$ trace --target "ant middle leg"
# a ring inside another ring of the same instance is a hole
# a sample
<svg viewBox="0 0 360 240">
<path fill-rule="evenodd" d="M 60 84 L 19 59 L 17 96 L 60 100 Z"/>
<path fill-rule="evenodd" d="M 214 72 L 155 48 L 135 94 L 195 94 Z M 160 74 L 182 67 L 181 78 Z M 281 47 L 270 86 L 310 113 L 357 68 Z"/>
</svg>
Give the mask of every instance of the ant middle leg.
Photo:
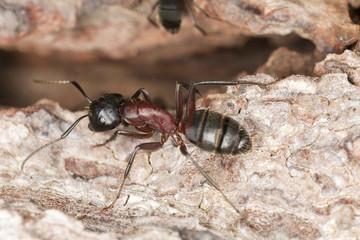
<svg viewBox="0 0 360 240">
<path fill-rule="evenodd" d="M 127 178 L 131 169 L 134 159 L 138 150 L 143 150 L 154 151 L 162 147 L 163 143 L 163 138 L 161 142 L 156 142 L 144 143 L 136 146 L 133 152 L 125 170 L 124 177 L 117 194 L 115 198 L 111 203 L 111 204 L 106 207 L 103 208 L 104 212 L 105 211 L 113 207 L 120 196 L 124 185 L 125 181 Z"/>
<path fill-rule="evenodd" d="M 142 0 L 136 0 L 133 2 L 129 5 L 128 4 L 128 8 L 133 9 L 131 8 L 136 8 L 138 6 L 142 3 Z"/>
<path fill-rule="evenodd" d="M 188 2 L 190 3 L 198 9 L 204 15 L 208 18 L 219 21 L 223 22 L 223 19 L 217 17 L 211 16 L 203 9 L 197 4 L 193 1 L 195 0 L 188 0 L 184 2 L 187 9 L 187 11 L 190 17 L 193 24 L 204 36 L 208 34 L 198 25 L 197 24 L 195 18 L 192 13 L 191 9 L 188 3 Z"/>
</svg>

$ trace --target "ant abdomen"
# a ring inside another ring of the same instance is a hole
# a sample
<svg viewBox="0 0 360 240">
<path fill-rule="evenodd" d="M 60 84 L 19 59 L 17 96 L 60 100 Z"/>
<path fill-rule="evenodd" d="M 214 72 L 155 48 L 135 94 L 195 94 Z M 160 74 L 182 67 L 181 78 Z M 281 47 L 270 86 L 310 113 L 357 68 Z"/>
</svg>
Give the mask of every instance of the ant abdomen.
<svg viewBox="0 0 360 240">
<path fill-rule="evenodd" d="M 166 30 L 172 33 L 177 33 L 179 30 L 181 24 L 183 8 L 183 3 L 182 1 L 174 0 L 160 0 L 159 9 L 159 15 L 160 21 Z"/>
<path fill-rule="evenodd" d="M 238 122 L 231 118 L 222 114 L 205 109 L 194 111 L 187 121 L 185 127 L 185 134 L 188 140 L 198 147 L 208 151 L 211 151 L 222 154 L 234 154 L 244 153 L 250 150 L 252 146 L 250 138 L 247 132 Z"/>
</svg>

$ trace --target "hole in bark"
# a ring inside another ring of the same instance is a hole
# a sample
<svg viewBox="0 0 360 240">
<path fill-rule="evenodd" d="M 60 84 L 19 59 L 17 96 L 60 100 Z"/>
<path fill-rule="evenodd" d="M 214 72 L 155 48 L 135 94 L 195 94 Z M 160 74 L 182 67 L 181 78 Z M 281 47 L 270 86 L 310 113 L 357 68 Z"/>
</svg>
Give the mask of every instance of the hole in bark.
<svg viewBox="0 0 360 240">
<path fill-rule="evenodd" d="M 360 24 L 360 7 L 356 8 L 354 7 L 350 4 L 348 5 L 349 7 L 349 14 L 351 19 L 353 23 L 358 24 Z"/>
</svg>

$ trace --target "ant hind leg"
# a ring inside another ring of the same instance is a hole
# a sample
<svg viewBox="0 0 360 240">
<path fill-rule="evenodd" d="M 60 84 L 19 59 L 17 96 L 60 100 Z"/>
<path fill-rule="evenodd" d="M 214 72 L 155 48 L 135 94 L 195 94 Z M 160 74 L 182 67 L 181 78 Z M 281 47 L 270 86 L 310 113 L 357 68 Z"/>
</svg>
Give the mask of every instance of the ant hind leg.
<svg viewBox="0 0 360 240">
<path fill-rule="evenodd" d="M 213 187 L 221 193 L 224 198 L 232 207 L 236 212 L 240 213 L 240 212 L 236 207 L 227 197 L 222 191 L 220 188 L 214 181 L 200 166 L 191 156 L 187 151 L 187 149 L 185 145 L 183 144 L 180 145 L 180 150 L 182 154 L 186 156 L 193 164 L 197 169 L 205 178 Z"/>
<path fill-rule="evenodd" d="M 207 34 L 196 22 L 195 18 L 187 1 L 185 1 L 185 5 L 188 13 L 193 25 L 202 33 L 202 35 L 206 36 Z M 208 17 L 210 17 L 207 13 L 192 1 L 190 0 L 190 4 L 191 3 L 199 9 Z"/>
</svg>

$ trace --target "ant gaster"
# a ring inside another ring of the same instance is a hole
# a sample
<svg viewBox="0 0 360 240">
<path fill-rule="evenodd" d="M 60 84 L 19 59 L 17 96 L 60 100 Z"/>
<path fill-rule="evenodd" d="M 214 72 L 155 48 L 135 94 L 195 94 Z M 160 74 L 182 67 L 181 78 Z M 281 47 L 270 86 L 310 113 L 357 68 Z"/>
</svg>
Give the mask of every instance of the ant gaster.
<svg viewBox="0 0 360 240">
<path fill-rule="evenodd" d="M 175 145 L 180 147 L 181 153 L 186 156 L 211 185 L 220 192 L 226 201 L 238 212 L 240 212 L 221 190 L 220 188 L 212 179 L 198 164 L 190 155 L 180 134 L 184 134 L 189 141 L 200 148 L 222 154 L 235 154 L 244 153 L 250 150 L 252 146 L 250 138 L 247 132 L 238 122 L 231 118 L 207 109 L 195 110 L 195 96 L 197 92 L 196 86 L 205 85 L 238 85 L 242 84 L 251 85 L 257 85 L 263 87 L 273 83 L 266 84 L 251 82 L 246 82 L 236 81 L 232 82 L 222 81 L 206 81 L 196 82 L 190 85 L 182 82 L 177 82 L 176 87 L 176 113 L 174 118 L 168 111 L 156 107 L 147 91 L 141 87 L 130 99 L 126 100 L 119 94 L 105 94 L 95 101 L 91 101 L 76 81 L 36 81 L 42 83 L 73 84 L 82 94 L 90 104 L 88 113 L 75 121 L 59 138 L 47 143 L 34 151 L 22 162 L 21 171 L 23 171 L 26 162 L 35 154 L 44 148 L 67 137 L 79 122 L 85 117 L 89 117 L 89 130 L 96 132 L 102 132 L 111 130 L 119 126 L 122 120 L 134 127 L 138 131 L 116 130 L 112 136 L 100 146 L 104 145 L 109 142 L 115 139 L 117 135 L 122 135 L 134 138 L 142 139 L 149 138 L 157 131 L 162 135 L 160 141 L 154 142 L 143 143 L 136 146 L 132 153 L 124 174 L 123 179 L 115 199 L 104 210 L 111 208 L 114 206 L 122 191 L 125 181 L 128 176 L 138 150 L 143 150 L 154 151 L 162 147 L 166 140 L 170 137 Z M 189 90 L 186 109 L 184 116 L 183 115 L 182 87 Z"/>
<path fill-rule="evenodd" d="M 195 6 L 198 9 L 207 17 L 213 19 L 222 21 L 220 18 L 212 17 L 204 10 L 192 0 L 157 0 L 150 10 L 147 15 L 148 21 L 156 27 L 158 27 L 157 23 L 151 18 L 156 8 L 158 7 L 158 13 L 161 23 L 166 30 L 167 31 L 173 34 L 177 33 L 179 31 L 183 14 L 186 10 L 194 26 L 204 35 L 206 35 L 206 33 L 201 27 L 197 25 L 194 15 L 192 14 L 191 5 Z M 139 5 L 143 0 L 138 0 L 132 4 L 132 7 Z"/>
</svg>

